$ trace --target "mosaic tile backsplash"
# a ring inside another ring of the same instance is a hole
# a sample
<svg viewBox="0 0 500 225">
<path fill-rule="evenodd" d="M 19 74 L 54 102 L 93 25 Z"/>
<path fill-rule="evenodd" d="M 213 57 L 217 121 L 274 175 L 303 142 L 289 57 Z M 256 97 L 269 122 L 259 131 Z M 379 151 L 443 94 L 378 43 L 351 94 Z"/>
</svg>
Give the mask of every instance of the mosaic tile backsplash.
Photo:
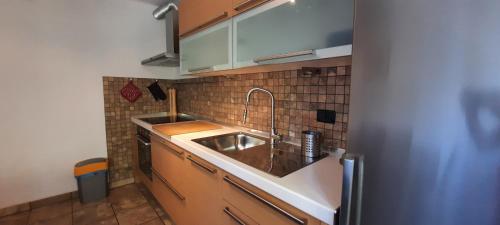
<svg viewBox="0 0 500 225">
<path fill-rule="evenodd" d="M 300 70 L 292 70 L 276 72 L 199 78 L 176 80 L 160 80 L 159 84 L 165 92 L 170 87 L 177 88 L 177 107 L 179 112 L 202 116 L 223 123 L 247 127 L 268 132 L 271 126 L 270 114 L 271 104 L 269 96 L 263 93 L 257 92 L 253 94 L 250 102 L 247 123 L 242 124 L 242 117 L 246 92 L 253 87 L 261 87 L 269 90 L 274 94 L 276 102 L 276 123 L 279 133 L 295 141 L 299 141 L 302 130 L 315 130 L 323 133 L 324 146 L 346 148 L 346 143 L 348 114 L 349 109 L 350 83 L 351 65 L 338 66 L 321 68 L 319 73 L 307 75 Z M 131 139 L 134 134 L 130 132 L 133 125 L 130 121 L 130 117 L 136 115 L 168 111 L 168 100 L 156 102 L 146 87 L 155 81 L 154 79 L 133 79 L 135 85 L 140 88 L 143 94 L 135 103 L 130 103 L 120 95 L 120 89 L 128 83 L 129 78 L 103 77 L 107 144 L 108 157 L 110 161 L 111 183 L 133 178 L 132 165 L 132 154 L 130 146 Z M 336 121 L 335 125 L 316 121 L 316 109 L 336 110 Z"/>
<path fill-rule="evenodd" d="M 176 81 L 175 87 L 178 93 L 178 111 L 185 113 L 199 115 L 221 122 L 269 132 L 271 128 L 271 100 L 267 94 L 260 92 L 254 92 L 250 101 L 247 123 L 242 124 L 242 118 L 247 91 L 254 87 L 261 87 L 269 90 L 274 94 L 276 107 L 275 109 L 276 125 L 279 133 L 295 141 L 300 141 L 302 130 L 314 130 L 322 132 L 325 146 L 346 148 L 346 141 L 351 77 L 350 76 L 351 69 L 350 65 L 322 68 L 320 73 L 311 75 L 305 75 L 299 70 L 239 75 L 220 77 L 195 78 Z M 336 110 L 336 124 L 316 122 L 316 113 L 318 109 Z"/>
<path fill-rule="evenodd" d="M 111 183 L 128 179 L 133 178 L 132 165 L 131 139 L 135 133 L 131 133 L 132 126 L 131 117 L 137 115 L 159 112 L 164 112 L 169 110 L 168 99 L 164 101 L 155 101 L 147 88 L 151 84 L 156 81 L 153 79 L 140 79 L 134 78 L 133 83 L 142 91 L 142 96 L 133 103 L 131 103 L 120 95 L 120 90 L 129 82 L 129 78 L 111 77 L 103 77 L 104 98 L 105 118 L 107 148 L 109 164 Z M 167 88 L 172 87 L 172 82 L 165 80 L 159 80 L 160 87 L 167 93 Z"/>
</svg>

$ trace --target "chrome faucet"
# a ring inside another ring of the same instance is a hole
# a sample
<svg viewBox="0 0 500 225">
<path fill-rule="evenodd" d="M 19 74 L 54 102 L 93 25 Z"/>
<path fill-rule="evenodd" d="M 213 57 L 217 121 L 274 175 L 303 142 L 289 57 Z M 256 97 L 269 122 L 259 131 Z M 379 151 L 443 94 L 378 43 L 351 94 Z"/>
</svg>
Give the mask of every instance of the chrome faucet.
<svg viewBox="0 0 500 225">
<path fill-rule="evenodd" d="M 261 88 L 252 88 L 247 92 L 245 105 L 245 109 L 243 115 L 243 124 L 246 124 L 246 121 L 248 113 L 248 105 L 250 100 L 251 94 L 255 91 L 260 91 L 268 94 L 271 98 L 271 131 L 270 135 L 272 147 L 273 145 L 274 147 L 281 138 L 281 136 L 282 135 L 278 134 L 275 124 L 275 102 L 274 95 L 268 90 Z"/>
</svg>

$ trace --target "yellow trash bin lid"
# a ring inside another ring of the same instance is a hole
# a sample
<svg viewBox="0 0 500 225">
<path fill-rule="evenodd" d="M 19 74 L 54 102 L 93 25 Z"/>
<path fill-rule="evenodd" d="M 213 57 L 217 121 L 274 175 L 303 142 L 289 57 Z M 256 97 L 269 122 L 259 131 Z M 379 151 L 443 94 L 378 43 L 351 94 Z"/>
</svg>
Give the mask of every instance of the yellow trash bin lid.
<svg viewBox="0 0 500 225">
<path fill-rule="evenodd" d="M 74 176 L 76 177 L 91 173 L 92 173 L 100 171 L 106 171 L 108 168 L 108 163 L 106 158 L 91 158 L 93 159 L 88 159 L 77 163 L 74 168 Z"/>
</svg>

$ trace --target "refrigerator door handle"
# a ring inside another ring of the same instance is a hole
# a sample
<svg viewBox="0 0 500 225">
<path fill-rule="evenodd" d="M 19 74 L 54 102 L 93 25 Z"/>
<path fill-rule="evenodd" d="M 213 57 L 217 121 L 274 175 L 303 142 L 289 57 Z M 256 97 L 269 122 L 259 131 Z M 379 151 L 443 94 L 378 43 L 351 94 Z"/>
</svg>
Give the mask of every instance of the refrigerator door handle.
<svg viewBox="0 0 500 225">
<path fill-rule="evenodd" d="M 360 225 L 361 207 L 362 190 L 363 182 L 363 166 L 364 156 L 356 154 L 351 154 L 346 153 L 342 157 L 340 161 L 343 166 L 343 179 L 342 190 L 341 203 L 339 215 L 339 225 Z"/>
</svg>

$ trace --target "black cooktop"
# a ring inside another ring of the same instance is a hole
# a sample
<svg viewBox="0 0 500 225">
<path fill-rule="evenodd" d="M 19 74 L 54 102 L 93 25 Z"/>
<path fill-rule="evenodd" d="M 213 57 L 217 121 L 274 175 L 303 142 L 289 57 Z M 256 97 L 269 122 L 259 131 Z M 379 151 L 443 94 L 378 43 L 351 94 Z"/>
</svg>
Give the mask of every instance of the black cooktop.
<svg viewBox="0 0 500 225">
<path fill-rule="evenodd" d="M 177 122 L 192 121 L 196 120 L 192 117 L 187 115 L 179 115 L 175 116 L 168 116 L 156 117 L 144 118 L 140 118 L 140 120 L 150 124 L 157 124 L 172 123 Z"/>
</svg>

